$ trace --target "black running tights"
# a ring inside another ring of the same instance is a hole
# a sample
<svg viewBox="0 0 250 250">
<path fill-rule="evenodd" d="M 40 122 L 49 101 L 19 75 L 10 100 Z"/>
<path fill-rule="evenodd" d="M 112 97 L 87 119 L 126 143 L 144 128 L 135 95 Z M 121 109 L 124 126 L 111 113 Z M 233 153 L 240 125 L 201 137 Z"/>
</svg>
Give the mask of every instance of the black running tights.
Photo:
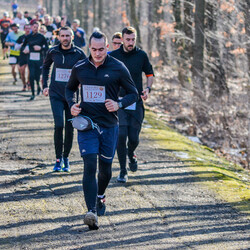
<svg viewBox="0 0 250 250">
<path fill-rule="evenodd" d="M 112 176 L 111 167 L 112 163 L 108 163 L 103 161 L 104 160 L 99 159 L 99 163 L 98 184 L 96 180 L 97 160 L 97 154 L 89 154 L 84 156 L 83 157 L 84 164 L 83 183 L 83 189 L 85 200 L 88 210 L 96 211 L 96 198 L 98 193 L 98 195 L 102 195 L 104 194 L 107 187 Z"/>
<path fill-rule="evenodd" d="M 117 153 L 121 171 L 126 173 L 126 164 L 127 152 L 130 156 L 130 154 L 133 154 L 139 143 L 139 134 L 141 129 L 140 128 L 136 128 L 129 126 L 120 126 L 119 128 L 119 132 L 117 148 Z M 128 152 L 127 149 L 127 138 L 128 140 Z"/>
</svg>

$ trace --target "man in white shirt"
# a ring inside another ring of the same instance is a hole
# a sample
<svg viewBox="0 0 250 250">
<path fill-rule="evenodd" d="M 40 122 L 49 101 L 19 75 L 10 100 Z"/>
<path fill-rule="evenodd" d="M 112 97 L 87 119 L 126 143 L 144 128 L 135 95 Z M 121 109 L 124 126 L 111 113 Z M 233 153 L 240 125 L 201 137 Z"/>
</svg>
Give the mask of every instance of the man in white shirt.
<svg viewBox="0 0 250 250">
<path fill-rule="evenodd" d="M 19 25 L 19 29 L 20 31 L 24 31 L 24 25 L 29 23 L 27 19 L 25 18 L 23 18 L 23 13 L 19 11 L 18 11 L 16 16 L 13 21 L 15 23 Z"/>
</svg>

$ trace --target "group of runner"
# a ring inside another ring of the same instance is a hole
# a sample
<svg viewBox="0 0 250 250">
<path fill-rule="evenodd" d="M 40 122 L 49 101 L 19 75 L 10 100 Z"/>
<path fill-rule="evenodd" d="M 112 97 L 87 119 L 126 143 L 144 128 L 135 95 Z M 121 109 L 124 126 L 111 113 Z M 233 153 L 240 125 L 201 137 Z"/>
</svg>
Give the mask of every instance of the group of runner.
<svg viewBox="0 0 250 250">
<path fill-rule="evenodd" d="M 27 89 L 31 89 L 32 96 L 31 94 L 30 100 L 35 100 L 35 81 L 37 85 L 37 95 L 41 93 L 40 80 L 42 66 L 45 56 L 49 48 L 59 43 L 58 36 L 58 32 L 61 27 L 71 26 L 74 34 L 74 38 L 73 41 L 75 45 L 81 48 L 85 47 L 85 32 L 80 26 L 80 21 L 77 19 L 73 20 L 72 25 L 68 22 L 66 16 L 62 17 L 58 16 L 54 18 L 46 14 L 44 8 L 40 8 L 35 14 L 33 18 L 29 17 L 29 12 L 25 10 L 24 14 L 20 11 L 16 11 L 12 20 L 9 16 L 8 12 L 3 12 L 3 17 L 0 21 L 0 29 L 3 54 L 3 60 L 8 59 L 12 69 L 13 80 L 13 84 L 16 84 L 18 71 L 23 84 L 22 91 L 26 91 Z M 27 72 L 26 69 L 30 69 Z"/>
<path fill-rule="evenodd" d="M 49 97 L 54 120 L 54 140 L 56 159 L 53 171 L 58 172 L 71 172 L 69 158 L 73 140 L 73 123 L 78 131 L 78 141 L 80 153 L 84 163 L 83 180 L 83 192 L 88 211 L 84 218 L 84 223 L 92 230 L 98 229 L 98 216 L 104 215 L 106 210 L 105 199 L 105 191 L 113 174 L 111 168 L 116 149 L 120 166 L 120 173 L 116 180 L 121 183 L 128 182 L 127 157 L 129 169 L 133 172 L 137 172 L 138 166 L 135 151 L 139 143 L 139 136 L 144 116 L 144 108 L 143 103 L 149 96 L 153 82 L 154 72 L 146 53 L 136 46 L 137 32 L 133 27 L 126 27 L 120 32 L 116 32 L 112 38 L 112 51 L 110 51 L 107 36 L 96 28 L 89 39 L 89 49 L 90 55 L 87 57 L 82 49 L 85 45 L 84 32 L 79 26 L 79 20 L 74 20 L 71 28 L 66 25 L 66 20 L 57 18 L 56 23 L 61 25 L 56 34 L 56 39 L 40 32 L 40 21 L 36 18 L 30 20 L 29 24 L 24 25 L 24 34 L 20 35 L 17 23 L 9 23 L 12 30 L 5 40 L 5 45 L 11 46 L 10 57 L 13 66 L 19 61 L 21 68 L 28 64 L 30 74 L 29 79 L 32 92 L 31 101 L 35 98 L 34 82 L 37 82 L 37 95 L 41 90 L 39 83 L 41 71 L 42 73 L 43 94 Z M 50 17 L 46 15 L 44 16 L 46 32 L 53 32 Z M 26 87 L 25 73 L 22 77 L 24 91 Z M 147 80 L 143 85 L 143 71 Z M 15 83 L 17 77 L 12 69 Z M 96 180 L 97 167 L 98 175 Z"/>
</svg>

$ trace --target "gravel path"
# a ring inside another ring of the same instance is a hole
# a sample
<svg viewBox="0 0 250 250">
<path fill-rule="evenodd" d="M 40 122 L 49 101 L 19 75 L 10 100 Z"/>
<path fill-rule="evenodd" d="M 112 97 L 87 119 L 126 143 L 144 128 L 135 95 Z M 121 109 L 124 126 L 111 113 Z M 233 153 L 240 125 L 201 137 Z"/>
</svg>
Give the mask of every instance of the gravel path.
<svg viewBox="0 0 250 250">
<path fill-rule="evenodd" d="M 83 216 L 86 212 L 81 185 L 83 164 L 79 155 L 76 140 L 70 157 L 72 169 L 70 174 L 52 172 L 54 160 L 53 133 L 53 122 L 48 99 L 39 95 L 33 103 L 28 101 L 30 93 L 21 92 L 21 82 L 13 86 L 8 65 L 2 64 L 0 75 L 0 161 L 0 249 L 173 249 L 250 249 L 250 228 L 249 221 L 229 205 L 216 198 L 214 194 L 205 187 L 187 165 L 170 157 L 167 151 L 160 148 L 149 137 L 143 128 L 140 145 L 137 153 L 139 160 L 139 172 L 129 174 L 129 182 L 123 185 L 116 182 L 116 178 L 118 174 L 118 163 L 116 158 L 113 164 L 113 177 L 106 194 L 107 198 L 107 211 L 106 216 L 99 218 L 100 230 L 91 232 L 83 223 Z"/>
</svg>

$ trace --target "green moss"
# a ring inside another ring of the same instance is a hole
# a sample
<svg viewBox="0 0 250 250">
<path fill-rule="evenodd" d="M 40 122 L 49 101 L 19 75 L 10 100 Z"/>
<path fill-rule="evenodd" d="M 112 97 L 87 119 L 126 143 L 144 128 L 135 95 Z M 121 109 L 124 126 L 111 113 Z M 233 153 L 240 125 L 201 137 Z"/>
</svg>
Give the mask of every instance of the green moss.
<svg viewBox="0 0 250 250">
<path fill-rule="evenodd" d="M 199 177 L 200 182 L 206 185 L 217 193 L 218 196 L 239 210 L 250 215 L 250 196 L 249 173 L 240 166 L 230 162 L 216 155 L 213 150 L 207 147 L 191 141 L 186 137 L 178 133 L 164 124 L 156 115 L 149 110 L 146 110 L 146 115 L 145 122 L 149 125 L 148 128 L 144 128 L 142 132 L 146 136 L 153 140 L 162 148 L 177 158 L 184 162 L 186 161 L 190 167 L 194 172 L 195 176 Z M 143 132 L 147 131 L 147 133 Z"/>
</svg>

